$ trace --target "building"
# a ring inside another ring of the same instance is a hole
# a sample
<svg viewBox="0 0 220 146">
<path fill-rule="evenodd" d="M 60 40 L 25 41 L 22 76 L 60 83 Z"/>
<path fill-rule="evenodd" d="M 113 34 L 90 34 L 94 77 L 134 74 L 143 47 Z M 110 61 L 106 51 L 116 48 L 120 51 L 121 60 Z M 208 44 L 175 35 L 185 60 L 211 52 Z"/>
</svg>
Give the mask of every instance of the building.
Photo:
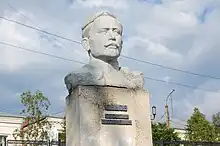
<svg viewBox="0 0 220 146">
<path fill-rule="evenodd" d="M 20 128 L 23 123 L 23 117 L 21 116 L 12 115 L 4 114 L 0 114 L 0 146 L 6 146 L 7 140 L 14 140 L 13 133 L 15 129 Z M 48 121 L 52 124 L 52 129 L 50 133 L 50 140 L 58 141 L 58 136 L 60 132 L 61 134 L 62 127 L 63 117 L 59 117 L 52 116 L 48 117 Z"/>
<path fill-rule="evenodd" d="M 186 140 L 185 136 L 186 132 L 186 130 L 182 128 L 174 128 L 174 131 L 178 133 L 178 135 L 181 139 L 182 140 Z"/>
</svg>

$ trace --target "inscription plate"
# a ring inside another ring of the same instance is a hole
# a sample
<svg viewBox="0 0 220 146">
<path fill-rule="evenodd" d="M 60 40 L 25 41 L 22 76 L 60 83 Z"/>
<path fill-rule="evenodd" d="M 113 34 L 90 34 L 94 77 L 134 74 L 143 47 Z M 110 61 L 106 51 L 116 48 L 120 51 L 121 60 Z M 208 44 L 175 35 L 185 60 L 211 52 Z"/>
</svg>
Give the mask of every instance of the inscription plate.
<svg viewBox="0 0 220 146">
<path fill-rule="evenodd" d="M 132 121 L 130 120 L 112 120 L 106 119 L 102 119 L 102 124 L 109 125 L 132 125 Z"/>
<path fill-rule="evenodd" d="M 125 114 L 105 114 L 105 118 L 108 119 L 129 119 L 129 115 Z"/>
<path fill-rule="evenodd" d="M 123 111 L 127 112 L 127 106 L 125 105 L 106 105 L 105 108 L 106 111 Z"/>
</svg>

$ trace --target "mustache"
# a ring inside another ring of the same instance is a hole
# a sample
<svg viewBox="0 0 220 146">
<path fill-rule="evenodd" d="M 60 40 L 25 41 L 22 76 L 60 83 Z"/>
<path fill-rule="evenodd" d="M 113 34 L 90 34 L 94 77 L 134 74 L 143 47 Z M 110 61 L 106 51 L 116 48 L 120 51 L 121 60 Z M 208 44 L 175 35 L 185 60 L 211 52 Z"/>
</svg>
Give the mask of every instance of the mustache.
<svg viewBox="0 0 220 146">
<path fill-rule="evenodd" d="M 104 47 L 115 46 L 118 48 L 121 46 L 119 45 L 114 43 L 110 43 L 106 45 L 104 45 Z"/>
</svg>

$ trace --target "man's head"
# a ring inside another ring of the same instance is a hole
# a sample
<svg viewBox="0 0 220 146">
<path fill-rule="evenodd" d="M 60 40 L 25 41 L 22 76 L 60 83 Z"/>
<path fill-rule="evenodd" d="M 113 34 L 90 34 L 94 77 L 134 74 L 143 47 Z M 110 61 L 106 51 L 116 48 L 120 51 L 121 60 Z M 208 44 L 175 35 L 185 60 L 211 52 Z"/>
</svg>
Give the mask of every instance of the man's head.
<svg viewBox="0 0 220 146">
<path fill-rule="evenodd" d="M 116 17 L 111 14 L 107 12 L 103 12 L 96 14 L 82 29 L 82 44 L 85 49 L 89 52 L 89 54 L 96 58 L 103 60 L 109 60 L 119 57 L 121 52 L 122 46 L 122 34 L 123 28 L 121 24 L 117 21 Z"/>
</svg>

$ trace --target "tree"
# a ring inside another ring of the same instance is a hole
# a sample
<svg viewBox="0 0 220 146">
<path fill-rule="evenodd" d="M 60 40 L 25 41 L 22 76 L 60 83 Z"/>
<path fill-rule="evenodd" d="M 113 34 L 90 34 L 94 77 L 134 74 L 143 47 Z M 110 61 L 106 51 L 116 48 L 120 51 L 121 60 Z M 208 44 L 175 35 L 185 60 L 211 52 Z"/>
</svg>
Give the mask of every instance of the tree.
<svg viewBox="0 0 220 146">
<path fill-rule="evenodd" d="M 212 116 L 212 122 L 215 128 L 216 136 L 216 141 L 220 141 L 220 112 L 217 113 Z"/>
<path fill-rule="evenodd" d="M 61 126 L 62 126 L 62 131 L 61 131 L 59 139 L 62 141 L 60 142 L 65 142 L 66 140 L 66 119 L 64 116 L 64 119 Z"/>
<path fill-rule="evenodd" d="M 16 129 L 13 134 L 13 135 L 15 139 L 19 137 L 20 139 L 29 140 L 48 140 L 49 138 L 49 133 L 51 128 L 51 124 L 49 122 L 47 118 L 48 116 L 47 112 L 50 105 L 50 103 L 47 97 L 45 97 L 41 91 L 38 90 L 34 93 L 36 94 L 33 94 L 29 91 L 25 92 L 21 94 L 21 103 L 22 103 L 24 107 L 20 114 L 24 116 L 23 120 L 25 124 L 19 129 Z"/>
<path fill-rule="evenodd" d="M 211 123 L 206 119 L 205 115 L 204 115 L 200 112 L 198 108 L 194 108 L 194 111 L 191 117 L 188 119 L 186 127 L 186 138 L 191 141 L 215 141 L 216 137 L 215 127 L 214 127 L 212 123 Z"/>
<path fill-rule="evenodd" d="M 169 141 L 173 141 L 180 140 L 179 136 L 178 138 L 178 133 L 173 130 L 175 129 L 171 128 L 167 128 L 166 125 L 166 123 L 155 123 L 157 124 L 152 124 L 152 133 L 153 141 L 158 141 L 162 140 Z"/>
</svg>

